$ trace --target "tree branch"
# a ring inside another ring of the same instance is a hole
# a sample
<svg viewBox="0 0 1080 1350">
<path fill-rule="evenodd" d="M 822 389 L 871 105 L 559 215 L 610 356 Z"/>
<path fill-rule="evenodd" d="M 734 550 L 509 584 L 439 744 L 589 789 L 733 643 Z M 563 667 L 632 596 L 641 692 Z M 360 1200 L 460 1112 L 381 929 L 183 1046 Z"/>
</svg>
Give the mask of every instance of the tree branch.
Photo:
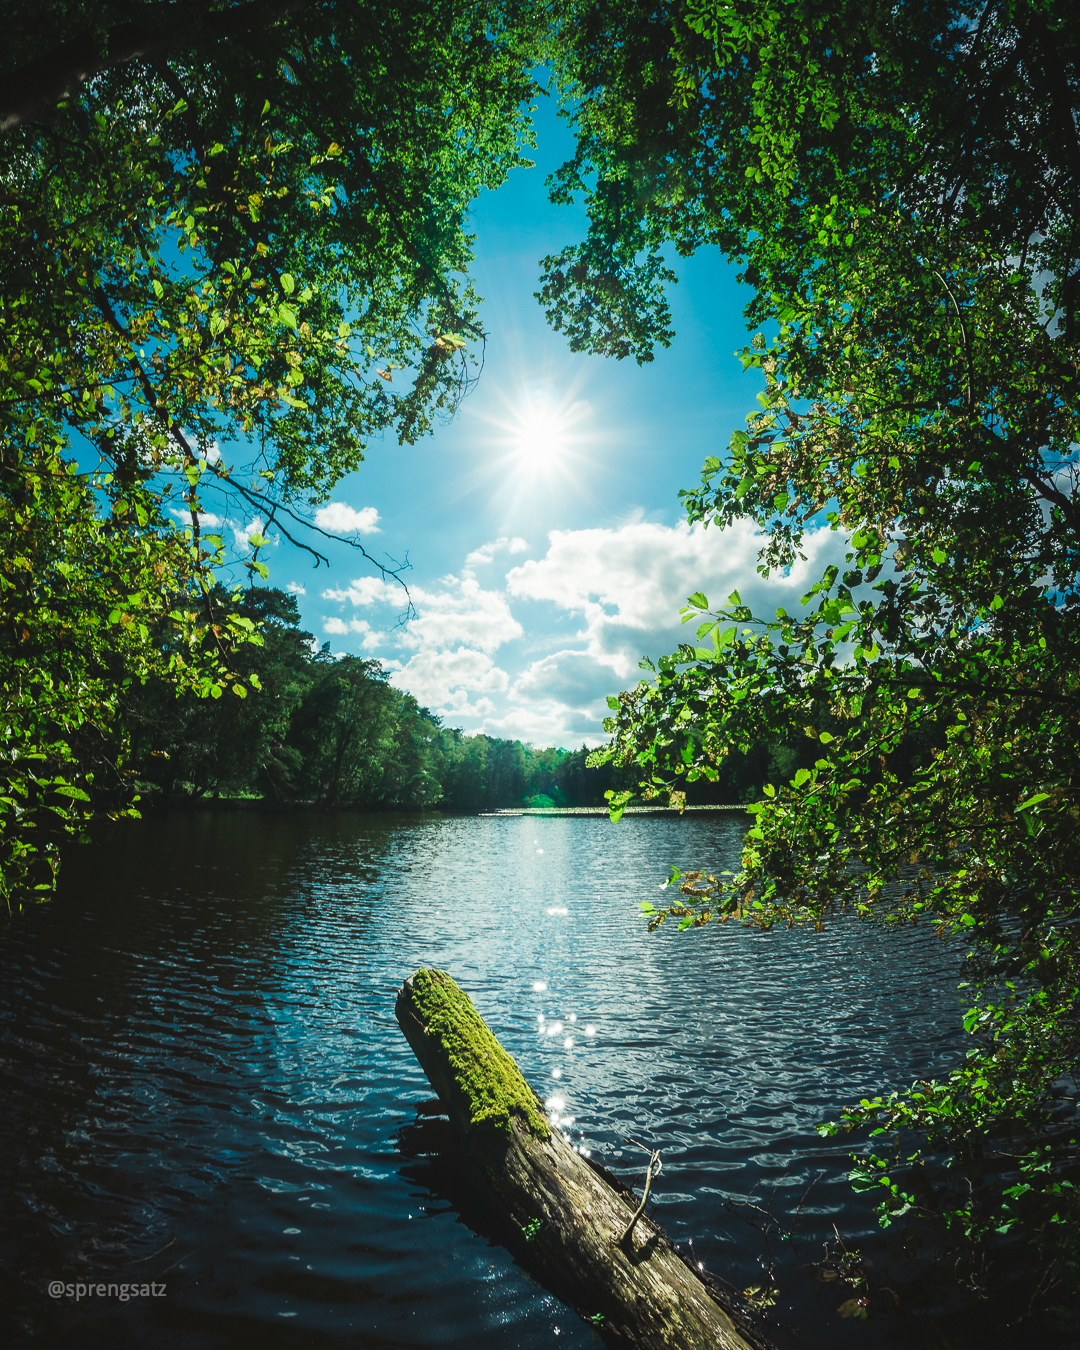
<svg viewBox="0 0 1080 1350">
<path fill-rule="evenodd" d="M 407 602 L 407 611 L 410 616 L 415 613 L 409 590 L 400 573 L 408 568 L 408 563 L 395 567 L 387 567 L 376 559 L 356 540 L 345 540 L 323 529 L 290 508 L 260 492 L 245 487 L 231 477 L 230 473 L 219 464 L 209 464 L 209 468 L 223 489 L 230 489 L 267 514 L 267 529 L 272 523 L 289 542 L 314 557 L 316 568 L 321 562 L 329 566 L 329 558 L 296 536 L 279 520 L 281 515 L 324 537 L 337 540 L 356 550 L 387 579 L 392 579 L 403 588 Z M 102 289 L 96 288 L 94 295 L 99 307 L 109 323 L 128 345 L 131 364 L 149 407 L 181 450 L 185 466 L 194 465 L 200 461 L 178 424 L 159 407 L 157 392 L 141 364 L 128 334 Z M 187 501 L 191 518 L 194 545 L 198 547 L 200 532 L 196 486 L 189 485 Z M 200 572 L 199 577 L 210 616 L 213 621 L 212 603 L 209 592 Z"/>
</svg>

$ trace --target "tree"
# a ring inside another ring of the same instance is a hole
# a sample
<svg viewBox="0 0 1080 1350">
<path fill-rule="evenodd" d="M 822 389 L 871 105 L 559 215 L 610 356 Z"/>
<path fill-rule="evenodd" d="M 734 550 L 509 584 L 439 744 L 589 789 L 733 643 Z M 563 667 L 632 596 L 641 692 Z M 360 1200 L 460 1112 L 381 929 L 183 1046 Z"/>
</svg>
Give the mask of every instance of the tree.
<svg viewBox="0 0 1080 1350">
<path fill-rule="evenodd" d="M 470 282 L 466 210 L 480 190 L 500 184 L 528 144 L 532 70 L 548 39 L 541 5 L 449 0 L 340 5 L 330 0 L 104 0 L 18 0 L 6 7 L 0 78 L 0 488 L 6 524 L 0 659 L 10 751 L 0 801 L 5 899 L 17 905 L 40 841 L 48 844 L 48 869 L 33 883 L 48 890 L 56 859 L 53 836 L 80 828 L 100 787 L 83 749 L 113 730 L 120 684 L 152 676 L 210 697 L 249 690 L 234 674 L 236 647 L 253 636 L 252 624 L 214 586 L 225 555 L 220 528 L 239 510 L 250 541 L 249 573 L 266 577 L 260 554 L 270 528 L 321 559 L 305 510 L 362 461 L 365 440 L 385 430 L 410 443 L 451 410 L 468 386 L 471 354 L 484 339 Z M 119 739 L 113 786 L 123 781 L 126 746 Z M 94 595 L 88 611 L 74 617 L 75 596 Z"/>
<path fill-rule="evenodd" d="M 1075 749 L 1080 740 L 1080 463 L 1080 140 L 1077 133 L 1080 45 L 1069 8 L 1056 2 L 885 7 L 807 0 L 788 5 L 690 0 L 674 7 L 593 5 L 563 71 L 579 135 L 576 158 L 556 175 L 555 195 L 584 194 L 591 218 L 588 239 L 548 260 L 541 298 L 574 347 L 645 360 L 672 335 L 662 285 L 673 277 L 664 250 L 720 246 L 756 292 L 746 314 L 758 331 L 741 360 L 765 376 L 760 408 L 684 497 L 689 520 L 719 527 L 747 517 L 763 531 L 762 574 L 791 563 L 811 522 L 836 530 L 847 542 L 847 568 L 830 567 L 795 615 L 755 618 L 736 592 L 720 607 L 696 593 L 683 613 L 697 637 L 612 703 L 611 745 L 597 758 L 637 768 L 643 792 L 682 801 L 687 782 L 715 778 L 729 758 L 765 742 L 810 745 L 814 759 L 764 790 L 735 878 L 674 873 L 681 895 L 649 922 L 821 925 L 840 908 L 889 924 L 925 922 L 969 938 L 970 1053 L 946 1080 L 879 1097 L 845 1113 L 844 1127 L 871 1123 L 895 1145 L 861 1157 L 855 1176 L 880 1196 L 883 1223 L 902 1213 L 937 1213 L 973 1252 L 1008 1232 L 1023 1231 L 1042 1255 L 1036 1302 L 1061 1285 L 1077 1298 L 1076 1121 L 1055 1096 L 1055 1083 L 1080 1060 L 1080 863 Z M 949 1185 L 921 1192 L 900 1165 L 911 1129 L 953 1161 Z"/>
<path fill-rule="evenodd" d="M 219 611 L 251 625 L 261 641 L 240 646 L 230 657 L 230 673 L 246 687 L 258 690 L 258 697 L 218 699 L 178 696 L 174 680 L 155 676 L 122 691 L 118 707 L 122 729 L 116 740 L 115 754 L 128 742 L 127 756 L 141 793 L 160 796 L 167 803 L 176 796 L 265 792 L 270 799 L 282 803 L 294 795 L 294 779 L 300 767 L 300 754 L 288 743 L 293 719 L 317 675 L 311 658 L 312 636 L 300 629 L 296 597 L 276 589 L 259 585 L 233 597 L 221 591 L 213 599 Z"/>
<path fill-rule="evenodd" d="M 374 660 L 348 656 L 334 657 L 325 646 L 315 661 L 314 678 L 292 721 L 287 742 L 298 751 L 302 765 L 297 781 L 300 793 L 325 810 L 351 806 L 425 808 L 436 805 L 443 796 L 436 755 L 437 720 L 411 696 L 388 684 L 389 672 Z"/>
</svg>

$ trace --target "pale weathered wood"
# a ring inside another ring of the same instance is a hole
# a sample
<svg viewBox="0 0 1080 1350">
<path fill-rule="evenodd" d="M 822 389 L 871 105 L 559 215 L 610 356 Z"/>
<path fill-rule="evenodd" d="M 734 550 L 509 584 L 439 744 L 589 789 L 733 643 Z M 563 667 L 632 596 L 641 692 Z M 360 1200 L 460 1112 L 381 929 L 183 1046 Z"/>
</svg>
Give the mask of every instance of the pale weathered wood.
<svg viewBox="0 0 1080 1350">
<path fill-rule="evenodd" d="M 521 1240 L 507 1243 L 534 1277 L 581 1314 L 609 1346 L 632 1350 L 759 1350 L 764 1342 L 747 1334 L 655 1223 L 642 1214 L 627 1242 L 620 1241 L 637 1206 L 637 1198 L 606 1171 L 578 1154 L 545 1118 L 542 1103 L 448 974 L 422 970 L 405 982 L 396 1001 L 398 1023 L 445 1108 L 491 1205 Z"/>
</svg>

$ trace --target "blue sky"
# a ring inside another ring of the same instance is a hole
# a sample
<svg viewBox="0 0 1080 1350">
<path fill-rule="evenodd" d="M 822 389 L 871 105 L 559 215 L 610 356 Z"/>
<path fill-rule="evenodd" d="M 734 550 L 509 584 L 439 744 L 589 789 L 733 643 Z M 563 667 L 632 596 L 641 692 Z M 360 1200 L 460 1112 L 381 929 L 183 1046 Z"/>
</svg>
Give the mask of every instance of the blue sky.
<svg viewBox="0 0 1080 1350">
<path fill-rule="evenodd" d="M 483 376 L 454 419 L 412 448 L 387 438 L 372 443 L 362 470 L 342 481 L 318 518 L 324 527 L 358 535 L 370 554 L 411 561 L 407 579 L 417 617 L 402 626 L 403 593 L 380 579 L 351 549 L 329 545 L 330 571 L 285 546 L 269 548 L 270 583 L 296 592 L 304 625 L 334 650 L 374 656 L 393 670 L 391 679 L 454 726 L 544 745 L 600 744 L 606 696 L 636 682 L 640 655 L 658 656 L 685 638 L 677 613 L 689 593 L 700 588 L 719 602 L 735 587 L 759 613 L 793 605 L 839 549 L 829 532 L 811 538 L 807 564 L 766 586 L 754 573 L 758 543 L 750 530 L 688 530 L 676 494 L 697 481 L 705 455 L 719 453 L 754 405 L 760 377 L 744 373 L 734 353 L 749 340 L 741 313 L 748 296 L 719 254 L 704 254 L 678 265 L 680 283 L 671 293 L 677 339 L 647 367 L 570 353 L 563 337 L 550 330 L 536 300 L 540 258 L 584 236 L 583 212 L 548 204 L 543 180 L 571 151 L 571 137 L 546 100 L 538 113 L 537 167 L 517 171 L 499 192 L 486 194 L 474 208 L 477 288 L 486 301 L 480 318 L 489 335 Z"/>
</svg>

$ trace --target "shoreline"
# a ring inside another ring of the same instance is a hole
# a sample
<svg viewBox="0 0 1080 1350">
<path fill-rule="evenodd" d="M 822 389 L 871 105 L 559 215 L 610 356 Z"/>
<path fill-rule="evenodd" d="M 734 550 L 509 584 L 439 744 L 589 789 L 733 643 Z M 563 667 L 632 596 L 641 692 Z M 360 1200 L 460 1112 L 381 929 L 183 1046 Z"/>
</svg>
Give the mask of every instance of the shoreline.
<svg viewBox="0 0 1080 1350">
<path fill-rule="evenodd" d="M 565 817 L 610 817 L 608 806 L 505 807 L 493 810 L 469 812 L 449 812 L 434 808 L 424 810 L 400 807 L 358 806 L 322 808 L 311 802 L 277 803 L 264 798 L 218 798 L 173 801 L 169 803 L 147 798 L 137 804 L 141 817 L 168 811 L 298 813 L 310 812 L 325 815 L 347 813 L 441 816 L 462 818 Z M 688 805 L 681 811 L 673 807 L 644 805 L 624 807 L 623 815 L 680 817 L 691 813 L 712 812 L 747 812 L 747 804 L 719 804 L 715 805 Z"/>
</svg>

